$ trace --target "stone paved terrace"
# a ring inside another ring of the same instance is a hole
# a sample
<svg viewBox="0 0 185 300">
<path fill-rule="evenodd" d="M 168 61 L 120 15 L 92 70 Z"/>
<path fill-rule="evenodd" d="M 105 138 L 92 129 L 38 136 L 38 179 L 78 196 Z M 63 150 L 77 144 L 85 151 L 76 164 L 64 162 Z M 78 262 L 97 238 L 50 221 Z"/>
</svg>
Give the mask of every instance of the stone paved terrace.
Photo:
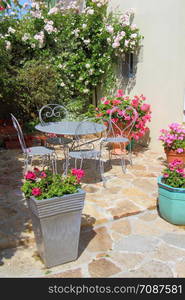
<svg viewBox="0 0 185 300">
<path fill-rule="evenodd" d="M 108 165 L 106 169 L 107 185 L 106 189 L 102 186 L 96 169 L 90 163 L 85 169 L 86 175 L 83 181 L 83 188 L 87 193 L 83 213 L 79 247 L 79 255 L 76 261 L 68 263 L 47 269 L 38 256 L 28 210 L 20 190 L 22 177 L 23 157 L 19 150 L 1 150 L 0 156 L 0 277 L 68 277 L 72 278 L 85 277 L 117 277 L 121 278 L 136 277 L 185 277 L 185 227 L 173 225 L 165 221 L 159 216 L 157 208 L 157 177 L 164 167 L 165 157 L 163 153 L 155 153 L 150 150 L 144 149 L 133 154 L 133 166 L 127 166 L 127 173 L 123 174 L 117 160 L 112 166 Z M 58 151 L 60 160 L 60 151 Z"/>
</svg>

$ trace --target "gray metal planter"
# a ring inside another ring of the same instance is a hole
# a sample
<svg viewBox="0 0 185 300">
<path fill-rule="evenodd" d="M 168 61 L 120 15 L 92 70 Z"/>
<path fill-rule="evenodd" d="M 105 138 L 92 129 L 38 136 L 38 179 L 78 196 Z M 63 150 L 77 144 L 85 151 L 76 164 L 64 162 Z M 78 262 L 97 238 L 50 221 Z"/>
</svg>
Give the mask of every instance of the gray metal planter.
<svg viewBox="0 0 185 300">
<path fill-rule="evenodd" d="M 43 260 L 46 267 L 50 267 L 65 263 L 72 261 L 76 259 L 78 255 L 78 250 L 82 210 L 84 206 L 85 194 L 84 190 L 78 190 L 80 191 L 74 194 L 65 195 L 61 197 L 57 197 L 49 199 L 37 200 L 33 197 L 27 200 L 28 206 L 29 207 L 35 236 L 37 247 L 39 254 Z"/>
</svg>

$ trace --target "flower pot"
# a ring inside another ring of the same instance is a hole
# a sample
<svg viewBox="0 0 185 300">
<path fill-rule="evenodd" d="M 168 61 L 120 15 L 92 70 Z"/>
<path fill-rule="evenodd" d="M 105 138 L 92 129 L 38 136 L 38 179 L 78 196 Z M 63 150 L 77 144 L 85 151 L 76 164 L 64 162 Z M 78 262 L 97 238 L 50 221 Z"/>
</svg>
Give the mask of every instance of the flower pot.
<svg viewBox="0 0 185 300">
<path fill-rule="evenodd" d="M 168 164 L 169 163 L 170 163 L 176 159 L 184 161 L 183 162 L 182 166 L 182 168 L 185 163 L 185 151 L 181 153 L 176 152 L 175 150 L 170 150 L 164 149 L 166 156 Z"/>
<path fill-rule="evenodd" d="M 159 177 L 158 178 L 158 186 L 159 206 L 159 210 L 160 214 L 164 219 L 173 224 L 178 225 L 185 225 L 185 188 L 175 188 L 165 184 L 162 181 L 162 176 L 161 176 Z"/>
<path fill-rule="evenodd" d="M 50 267 L 65 263 L 72 261 L 76 259 L 78 255 L 78 248 L 80 231 L 81 221 L 81 216 L 85 198 L 85 193 L 83 190 L 79 190 L 77 193 L 65 195 L 64 196 L 47 199 L 40 200 L 36 200 L 35 197 L 30 197 L 27 201 L 31 216 L 36 243 L 39 254 L 43 260 L 46 267 Z"/>
</svg>

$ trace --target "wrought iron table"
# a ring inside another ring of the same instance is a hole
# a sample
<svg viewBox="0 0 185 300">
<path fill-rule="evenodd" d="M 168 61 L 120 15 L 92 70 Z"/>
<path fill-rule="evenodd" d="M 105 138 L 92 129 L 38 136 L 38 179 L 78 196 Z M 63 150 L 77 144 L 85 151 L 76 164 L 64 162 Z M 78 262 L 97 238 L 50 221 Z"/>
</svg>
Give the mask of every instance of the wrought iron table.
<svg viewBox="0 0 185 300">
<path fill-rule="evenodd" d="M 78 126 L 80 125 L 80 121 L 61 121 L 59 122 L 54 122 L 46 123 L 43 125 L 39 124 L 35 126 L 36 129 L 42 132 L 47 133 L 59 135 L 75 136 L 77 131 Z M 88 135 L 93 134 L 100 133 L 106 130 L 106 126 L 105 125 L 93 122 L 92 122 L 87 121 L 83 123 L 84 125 L 82 128 L 81 126 L 79 131 L 78 129 L 78 135 Z"/>
</svg>

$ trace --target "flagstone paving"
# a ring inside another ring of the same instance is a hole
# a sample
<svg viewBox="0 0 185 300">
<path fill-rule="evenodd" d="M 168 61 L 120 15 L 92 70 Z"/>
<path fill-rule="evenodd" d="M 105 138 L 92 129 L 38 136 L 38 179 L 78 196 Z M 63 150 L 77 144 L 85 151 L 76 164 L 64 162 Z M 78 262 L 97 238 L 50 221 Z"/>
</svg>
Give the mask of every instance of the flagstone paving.
<svg viewBox="0 0 185 300">
<path fill-rule="evenodd" d="M 0 277 L 57 277 L 61 278 L 96 277 L 117 277 L 121 278 L 132 277 L 185 277 L 185 226 L 172 225 L 160 217 L 157 207 L 157 178 L 164 167 L 165 157 L 163 153 L 156 153 L 147 148 L 133 154 L 133 166 L 128 165 L 126 174 L 122 173 L 121 168 L 116 160 L 110 165 L 106 163 L 105 175 L 107 179 L 106 188 L 103 187 L 98 171 L 90 162 L 85 165 L 86 176 L 83 180 L 82 188 L 86 191 L 85 205 L 83 211 L 78 260 L 47 269 L 37 254 L 34 236 L 28 210 L 21 191 L 22 179 L 23 158 L 20 150 L 0 150 Z M 59 160 L 62 160 L 61 153 L 58 149 Z"/>
</svg>

